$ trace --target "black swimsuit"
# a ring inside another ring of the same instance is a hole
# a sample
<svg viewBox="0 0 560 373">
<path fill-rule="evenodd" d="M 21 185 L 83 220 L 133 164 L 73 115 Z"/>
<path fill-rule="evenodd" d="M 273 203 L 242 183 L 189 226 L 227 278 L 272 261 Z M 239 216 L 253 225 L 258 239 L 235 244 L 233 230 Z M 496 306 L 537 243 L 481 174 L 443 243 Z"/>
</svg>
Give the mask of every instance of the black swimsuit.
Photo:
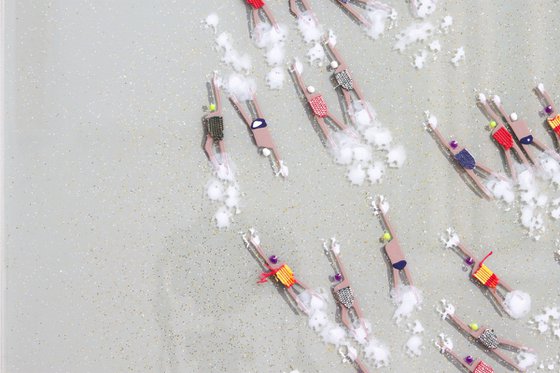
<svg viewBox="0 0 560 373">
<path fill-rule="evenodd" d="M 520 141 L 522 144 L 527 145 L 531 144 L 533 141 L 533 137 L 532 135 L 528 135 L 528 136 L 522 138 Z"/>
<path fill-rule="evenodd" d="M 402 270 L 406 267 L 407 263 L 406 260 L 402 260 L 396 263 L 392 264 L 393 268 L 397 269 L 398 270 Z"/>
</svg>

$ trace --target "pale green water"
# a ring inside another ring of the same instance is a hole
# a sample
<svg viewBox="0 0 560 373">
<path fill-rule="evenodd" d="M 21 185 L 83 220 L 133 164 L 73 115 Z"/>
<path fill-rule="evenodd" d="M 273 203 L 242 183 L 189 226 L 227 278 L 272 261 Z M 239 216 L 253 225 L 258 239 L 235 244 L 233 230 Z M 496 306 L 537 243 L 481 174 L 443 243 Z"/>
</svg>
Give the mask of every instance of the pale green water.
<svg viewBox="0 0 560 373">
<path fill-rule="evenodd" d="M 295 314 L 271 285 L 256 285 L 260 268 L 244 247 L 238 232 L 253 226 L 259 230 L 264 245 L 289 263 L 299 277 L 313 287 L 329 287 L 330 264 L 322 254 L 321 240 L 336 235 L 343 245 L 343 258 L 367 318 L 373 322 L 374 334 L 392 349 L 390 372 L 457 371 L 430 343 L 440 331 L 452 336 L 458 353 L 480 356 L 501 372 L 504 368 L 438 318 L 434 307 L 441 298 L 451 299 L 460 315 L 494 327 L 502 335 L 534 347 L 542 359 L 558 355 L 560 341 L 533 333 L 526 320 L 502 318 L 462 270 L 459 258 L 443 250 L 438 237 L 449 226 L 454 226 L 463 240 L 481 256 L 493 248 L 492 268 L 516 288 L 529 292 L 533 300 L 532 316 L 546 306 L 559 304 L 559 268 L 553 257 L 560 231 L 550 217 L 545 220 L 547 229 L 538 243 L 526 237 L 514 211 L 507 212 L 473 195 L 422 128 L 423 111 L 429 109 L 438 116 L 441 130 L 462 140 L 486 165 L 501 170 L 501 160 L 483 128 L 486 121 L 475 106 L 475 93 L 488 90 L 501 95 L 506 105 L 528 119 L 537 135 L 551 144 L 537 113 L 541 108 L 531 90 L 540 79 L 560 104 L 558 1 L 459 2 L 442 0 L 431 20 L 437 24 L 447 13 L 454 17 L 453 32 L 438 37 L 444 46 L 439 60 L 416 72 L 410 65 L 416 45 L 402 55 L 391 51 L 395 33 L 412 22 L 405 1 L 391 1 L 399 13 L 399 25 L 377 41 L 370 40 L 332 1 L 313 0 L 320 22 L 336 31 L 340 49 L 384 124 L 409 153 L 405 167 L 389 171 L 382 185 L 353 188 L 346 180 L 343 167 L 335 165 L 313 131 L 290 78 L 280 92 L 267 91 L 262 78 L 268 69 L 260 52 L 249 40 L 245 8 L 241 1 L 54 1 L 6 1 L 6 22 L 6 227 L 3 367 L 6 372 L 280 372 L 298 368 L 300 372 L 353 372 L 306 325 L 306 317 Z M 261 102 L 279 148 L 291 169 L 288 181 L 274 177 L 265 159 L 259 158 L 245 128 L 229 103 L 225 103 L 226 140 L 237 167 L 242 194 L 242 212 L 228 231 L 217 231 L 210 220 L 216 208 L 203 195 L 211 170 L 201 149 L 203 105 L 207 105 L 205 83 L 213 70 L 227 71 L 212 48 L 214 35 L 199 24 L 212 10 L 222 18 L 218 29 L 232 33 L 237 49 L 251 54 Z M 385 263 L 377 240 L 382 230 L 366 201 L 366 194 L 383 193 L 391 204 L 391 215 L 418 287 L 424 290 L 424 309 L 413 316 L 423 322 L 425 349 L 421 357 L 410 359 L 401 349 L 409 336 L 404 325 L 394 326 Z M 290 26 L 287 56 L 301 56 L 307 51 L 283 0 L 268 1 L 278 20 Z M 305 75 L 338 111 L 325 70 L 306 66 Z M 448 50 L 464 45 L 467 59 L 458 69 L 449 64 Z"/>
</svg>

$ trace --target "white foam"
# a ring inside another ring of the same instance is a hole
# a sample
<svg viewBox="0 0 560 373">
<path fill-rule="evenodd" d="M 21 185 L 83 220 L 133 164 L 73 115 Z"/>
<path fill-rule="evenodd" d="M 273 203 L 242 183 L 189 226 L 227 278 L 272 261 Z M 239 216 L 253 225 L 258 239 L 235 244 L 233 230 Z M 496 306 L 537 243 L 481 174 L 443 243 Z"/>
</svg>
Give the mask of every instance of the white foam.
<svg viewBox="0 0 560 373">
<path fill-rule="evenodd" d="M 384 367 L 389 365 L 390 359 L 390 352 L 388 348 L 383 344 L 375 339 L 371 339 L 364 347 L 363 350 L 365 358 L 373 361 L 375 367 L 378 368 Z"/>
<path fill-rule="evenodd" d="M 213 29 L 214 33 L 217 33 L 217 28 L 220 20 L 218 15 L 215 13 L 210 13 L 206 18 L 204 21 L 205 25 L 205 27 L 210 28 L 210 27 Z"/>
<path fill-rule="evenodd" d="M 387 28 L 391 28 L 393 23 L 396 18 L 396 12 L 394 9 L 387 6 L 380 7 L 372 4 L 372 5 L 366 8 L 365 17 L 369 24 L 368 26 L 364 26 L 367 35 L 373 39 L 376 40 L 384 33 Z M 386 24 L 389 22 L 389 25 Z"/>
<path fill-rule="evenodd" d="M 349 169 L 347 175 L 348 178 L 353 185 L 362 185 L 365 180 L 366 176 L 366 172 L 361 164 L 353 164 Z"/>
<path fill-rule="evenodd" d="M 437 128 L 438 124 L 438 121 L 436 116 L 432 114 L 427 110 L 424 112 L 426 118 L 426 122 L 423 124 L 427 127 L 429 127 L 433 129 Z"/>
<path fill-rule="evenodd" d="M 447 236 L 441 236 L 440 238 L 443 243 L 445 243 L 445 247 L 448 248 L 457 247 L 460 242 L 459 236 L 457 234 L 453 228 L 449 227 L 446 231 Z"/>
<path fill-rule="evenodd" d="M 373 158 L 371 149 L 369 146 L 360 144 L 360 145 L 355 146 L 353 149 L 353 157 L 355 161 L 361 164 L 366 164 L 372 161 Z"/>
<path fill-rule="evenodd" d="M 328 34 L 328 40 L 327 38 L 328 43 L 332 46 L 336 46 L 337 40 L 337 38 L 333 30 L 331 29 L 329 29 Z"/>
<path fill-rule="evenodd" d="M 442 319 L 446 319 L 448 315 L 454 315 L 455 311 L 455 306 L 449 302 L 445 299 L 443 299 L 440 301 L 442 308 L 438 308 L 437 310 L 440 315 Z"/>
<path fill-rule="evenodd" d="M 209 183 L 207 187 L 207 195 L 210 200 L 214 201 L 223 200 L 224 198 L 224 187 L 221 181 L 217 179 L 212 179 Z"/>
<path fill-rule="evenodd" d="M 229 168 L 222 164 L 219 169 L 214 171 L 214 177 L 211 178 L 206 187 L 206 193 L 208 198 L 213 202 L 219 206 L 214 216 L 214 220 L 218 228 L 227 228 L 230 226 L 233 216 L 240 213 L 240 191 L 239 186 L 235 180 L 234 164 L 229 160 L 230 166 Z"/>
<path fill-rule="evenodd" d="M 513 184 L 508 180 L 499 179 L 495 178 L 492 178 L 487 181 L 486 186 L 491 192 L 497 200 L 503 200 L 507 205 L 511 205 L 515 200 L 515 193 Z"/>
<path fill-rule="evenodd" d="M 417 69 L 421 69 L 423 68 L 425 63 L 428 56 L 428 54 L 426 50 L 420 50 L 418 54 L 414 55 L 414 59 L 413 66 Z"/>
<path fill-rule="evenodd" d="M 322 338 L 323 342 L 336 346 L 336 347 L 349 345 L 348 344 L 346 331 L 335 322 L 329 318 L 327 311 L 328 305 L 325 292 L 323 289 L 318 289 L 314 291 L 307 290 L 297 295 L 300 301 L 308 311 L 308 325 L 313 330 Z"/>
<path fill-rule="evenodd" d="M 436 346 L 439 347 L 441 353 L 445 353 L 445 349 L 452 350 L 453 350 L 454 346 L 453 342 L 450 337 L 443 333 L 438 334 L 438 339 L 435 343 Z"/>
<path fill-rule="evenodd" d="M 232 212 L 225 206 L 223 206 L 219 208 L 215 214 L 214 218 L 216 223 L 216 226 L 221 229 L 222 228 L 226 228 L 230 226 L 231 220 L 233 216 Z"/>
<path fill-rule="evenodd" d="M 408 325 L 409 331 L 413 334 L 420 334 L 424 332 L 424 328 L 420 321 L 415 319 L 414 324 L 410 325 L 410 324 Z"/>
<path fill-rule="evenodd" d="M 254 94 L 256 91 L 256 83 L 254 79 L 249 77 L 246 77 L 240 74 L 234 73 L 230 74 L 228 78 L 224 88 L 231 94 L 235 96 L 239 101 L 246 101 L 252 99 Z"/>
<path fill-rule="evenodd" d="M 550 184 L 555 187 L 560 187 L 560 165 L 556 159 L 545 153 L 541 153 L 539 156 L 539 162 L 541 167 L 540 172 L 538 176 L 546 181 L 550 181 Z"/>
<path fill-rule="evenodd" d="M 546 92 L 545 91 L 544 85 L 541 83 L 540 82 L 537 86 L 537 89 L 542 93 Z"/>
<path fill-rule="evenodd" d="M 368 167 L 367 171 L 368 179 L 372 184 L 376 184 L 381 182 L 385 173 L 386 168 L 384 163 L 380 161 L 375 161 L 372 165 Z"/>
<path fill-rule="evenodd" d="M 401 168 L 406 160 L 406 151 L 404 147 L 405 146 L 399 145 L 394 147 L 388 152 L 387 157 L 387 162 L 389 166 L 389 167 L 396 168 Z"/>
<path fill-rule="evenodd" d="M 368 128 L 363 132 L 364 137 L 368 143 L 372 144 L 377 150 L 387 150 L 389 149 L 393 139 L 391 131 L 389 129 L 382 127 L 378 127 L 372 126 Z"/>
<path fill-rule="evenodd" d="M 430 15 L 436 10 L 437 0 L 418 0 L 420 1 L 416 2 L 416 7 L 415 11 L 416 15 L 420 18 L 425 18 Z"/>
<path fill-rule="evenodd" d="M 231 39 L 231 35 L 226 32 L 222 32 L 216 39 L 216 43 L 223 53 L 222 61 L 234 69 L 235 71 L 248 73 L 252 69 L 251 57 L 247 54 L 242 54 L 237 51 L 233 46 Z"/>
<path fill-rule="evenodd" d="M 412 286 L 406 285 L 401 285 L 391 290 L 391 297 L 393 302 L 397 308 L 393 314 L 393 318 L 398 324 L 402 319 L 410 317 L 413 311 L 417 309 L 421 309 L 421 305 L 423 300 L 422 294 L 420 290 Z"/>
<path fill-rule="evenodd" d="M 551 204 L 554 208 L 550 212 L 551 217 L 556 220 L 560 219 L 560 198 L 559 198 L 552 200 Z"/>
<path fill-rule="evenodd" d="M 508 293 L 505 297 L 504 303 L 504 307 L 506 311 L 512 318 L 517 319 L 525 317 L 530 311 L 531 305 L 531 299 L 530 295 L 524 292 L 517 290 L 515 290 Z"/>
<path fill-rule="evenodd" d="M 316 43 L 321 41 L 323 34 L 322 26 L 318 24 L 315 17 L 313 13 L 307 11 L 300 14 L 298 18 L 298 27 L 306 43 Z"/>
<path fill-rule="evenodd" d="M 492 99 L 495 104 L 499 105 L 501 104 L 501 100 L 500 96 L 496 95 L 494 95 Z"/>
<path fill-rule="evenodd" d="M 225 192 L 225 199 L 224 203 L 229 209 L 233 209 L 237 212 L 239 210 L 240 196 L 240 192 L 239 187 L 237 184 L 233 184 L 228 186 Z"/>
<path fill-rule="evenodd" d="M 558 307 L 545 307 L 544 313 L 534 316 L 530 323 L 535 324 L 538 331 L 542 334 L 551 329 L 554 333 L 557 329 L 560 333 L 560 327 L 559 323 L 560 317 L 560 312 Z"/>
<path fill-rule="evenodd" d="M 526 369 L 533 365 L 537 363 L 537 356 L 534 354 L 525 351 L 521 351 L 516 355 L 517 363 L 518 361 L 518 366 L 522 369 Z"/>
<path fill-rule="evenodd" d="M 449 15 L 448 15 L 444 17 L 440 25 L 440 28 L 443 33 L 447 33 L 449 32 L 451 27 L 453 24 L 453 17 Z"/>
<path fill-rule="evenodd" d="M 481 93 L 479 93 L 478 97 L 479 101 L 483 103 L 487 102 L 487 99 L 485 94 Z"/>
<path fill-rule="evenodd" d="M 441 51 L 442 47 L 440 41 L 438 40 L 434 40 L 429 44 L 429 48 L 431 51 L 436 53 Z"/>
<path fill-rule="evenodd" d="M 428 38 L 433 35 L 434 31 L 434 25 L 430 22 L 414 22 L 396 36 L 397 41 L 394 45 L 393 49 L 402 52 L 410 45 L 417 42 L 424 41 Z"/>
<path fill-rule="evenodd" d="M 422 349 L 423 341 L 421 336 L 416 335 L 412 335 L 407 341 L 405 345 L 405 350 L 407 354 L 411 357 L 416 357 L 421 355 L 422 353 Z"/>
<path fill-rule="evenodd" d="M 454 56 L 450 60 L 453 65 L 457 67 L 460 63 L 461 61 L 465 60 L 465 53 L 463 45 L 455 50 L 455 52 Z"/>
<path fill-rule="evenodd" d="M 321 67 L 326 57 L 326 55 L 323 46 L 318 43 L 317 42 L 314 46 L 309 49 L 307 53 L 308 61 L 311 64 L 316 64 Z"/>
<path fill-rule="evenodd" d="M 288 32 L 286 25 L 280 24 L 275 27 L 263 22 L 258 24 L 253 31 L 253 40 L 258 48 L 265 49 L 267 63 L 271 66 L 276 66 L 281 65 L 284 61 L 285 54 L 284 47 Z"/>
<path fill-rule="evenodd" d="M 530 170 L 525 170 L 518 175 L 519 197 L 521 203 L 520 214 L 520 218 L 521 224 L 528 230 L 529 235 L 538 240 L 540 233 L 544 231 L 544 225 L 543 216 L 539 208 L 539 201 L 541 205 L 543 200 L 534 175 Z"/>
<path fill-rule="evenodd" d="M 280 167 L 278 171 L 276 172 L 276 176 L 280 175 L 286 178 L 287 177 L 289 176 L 289 169 L 288 167 L 283 160 L 280 160 L 279 163 L 280 163 Z"/>
<path fill-rule="evenodd" d="M 269 88 L 274 90 L 278 90 L 282 88 L 285 80 L 285 73 L 283 68 L 276 66 L 278 67 L 273 67 L 266 76 L 266 83 Z"/>
<path fill-rule="evenodd" d="M 378 195 L 377 198 L 377 202 L 374 201 L 372 204 L 375 208 L 380 210 L 385 214 L 387 213 L 390 207 L 390 206 L 386 198 L 382 195 Z"/>
</svg>

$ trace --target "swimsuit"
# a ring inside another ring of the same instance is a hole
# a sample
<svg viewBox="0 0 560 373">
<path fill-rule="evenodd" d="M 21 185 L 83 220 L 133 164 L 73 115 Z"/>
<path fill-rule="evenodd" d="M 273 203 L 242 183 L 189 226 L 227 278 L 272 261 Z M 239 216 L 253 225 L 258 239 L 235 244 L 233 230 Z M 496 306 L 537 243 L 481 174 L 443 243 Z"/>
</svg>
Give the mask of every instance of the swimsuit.
<svg viewBox="0 0 560 373">
<path fill-rule="evenodd" d="M 398 262 L 392 264 L 393 268 L 397 269 L 398 270 L 402 270 L 406 267 L 407 263 L 406 260 L 402 260 Z"/>
<path fill-rule="evenodd" d="M 336 296 L 339 302 L 349 309 L 353 306 L 354 296 L 353 291 L 351 287 L 346 287 L 337 291 Z"/>
<path fill-rule="evenodd" d="M 560 135 L 560 114 L 559 114 L 555 116 L 557 117 L 552 118 L 548 118 L 547 121 L 550 126 L 557 135 Z"/>
<path fill-rule="evenodd" d="M 321 95 L 319 95 L 309 100 L 309 104 L 314 114 L 320 118 L 323 118 L 328 116 L 328 109 L 326 103 Z"/>
<path fill-rule="evenodd" d="M 265 5 L 263 1 L 261 0 L 247 0 L 247 3 L 251 5 L 254 9 L 258 9 L 264 6 Z"/>
<path fill-rule="evenodd" d="M 492 136 L 496 142 L 498 142 L 505 150 L 509 150 L 513 145 L 513 138 L 512 136 L 504 127 L 500 127 Z"/>
<path fill-rule="evenodd" d="M 478 341 L 486 347 L 490 349 L 496 349 L 499 345 L 498 338 L 494 331 L 491 329 L 485 329 L 478 339 Z"/>
<path fill-rule="evenodd" d="M 352 90 L 353 88 L 353 81 L 349 74 L 347 70 L 345 70 L 338 72 L 334 73 L 335 80 L 336 80 L 339 85 L 343 88 L 347 90 Z"/>
<path fill-rule="evenodd" d="M 272 270 L 269 272 L 265 272 L 261 273 L 260 279 L 257 283 L 263 283 L 267 281 L 268 277 L 275 276 L 276 280 L 281 283 L 287 288 L 291 287 L 298 282 L 297 281 L 294 276 L 293 272 L 289 266 L 284 264 L 277 269 L 273 269 L 267 265 L 267 267 Z"/>
<path fill-rule="evenodd" d="M 215 141 L 219 141 L 223 140 L 224 136 L 223 132 L 224 128 L 223 121 L 223 117 L 219 116 L 213 116 L 215 117 L 211 117 L 206 120 L 207 129 L 208 133 L 213 140 Z"/>
<path fill-rule="evenodd" d="M 531 144 L 533 141 L 533 137 L 532 135 L 528 135 L 528 136 L 521 138 L 520 141 L 522 144 L 527 145 Z"/>
<path fill-rule="evenodd" d="M 251 129 L 255 129 L 267 127 L 267 123 L 266 123 L 265 119 L 261 118 L 256 118 L 251 124 Z"/>
<path fill-rule="evenodd" d="M 496 274 L 483 264 L 471 275 L 478 280 L 484 285 L 490 288 L 496 288 L 499 283 L 499 279 Z"/>
<path fill-rule="evenodd" d="M 476 162 L 473 156 L 465 149 L 463 149 L 458 153 L 454 155 L 455 160 L 464 168 L 470 170 L 474 169 L 476 165 Z"/>
<path fill-rule="evenodd" d="M 494 373 L 494 372 L 493 368 L 489 365 L 482 361 L 480 361 L 473 371 L 473 373 Z"/>
</svg>

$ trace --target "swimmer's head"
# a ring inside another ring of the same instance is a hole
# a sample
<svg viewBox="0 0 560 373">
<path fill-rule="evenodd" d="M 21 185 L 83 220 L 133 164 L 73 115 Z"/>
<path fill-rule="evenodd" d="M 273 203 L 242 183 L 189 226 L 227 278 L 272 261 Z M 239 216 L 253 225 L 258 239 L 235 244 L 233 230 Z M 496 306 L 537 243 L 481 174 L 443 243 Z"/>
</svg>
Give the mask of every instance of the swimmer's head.
<svg viewBox="0 0 560 373">
<path fill-rule="evenodd" d="M 497 125 L 498 124 L 494 121 L 490 121 L 489 125 L 490 129 L 494 129 Z"/>
<path fill-rule="evenodd" d="M 453 140 L 449 142 L 449 144 L 452 149 L 456 149 L 459 145 L 457 141 L 455 140 Z"/>
<path fill-rule="evenodd" d="M 335 60 L 331 61 L 330 65 L 332 69 L 335 69 L 339 67 L 339 63 Z"/>
<path fill-rule="evenodd" d="M 382 235 L 381 239 L 383 242 L 387 242 L 391 240 L 392 239 L 392 235 L 387 231 Z"/>
<path fill-rule="evenodd" d="M 510 115 L 511 120 L 513 121 L 517 121 L 518 119 L 518 115 L 514 112 L 513 111 Z"/>
<path fill-rule="evenodd" d="M 312 93 L 311 94 L 315 92 L 316 91 L 315 87 L 311 86 L 307 86 L 307 89 L 308 93 Z"/>
</svg>

